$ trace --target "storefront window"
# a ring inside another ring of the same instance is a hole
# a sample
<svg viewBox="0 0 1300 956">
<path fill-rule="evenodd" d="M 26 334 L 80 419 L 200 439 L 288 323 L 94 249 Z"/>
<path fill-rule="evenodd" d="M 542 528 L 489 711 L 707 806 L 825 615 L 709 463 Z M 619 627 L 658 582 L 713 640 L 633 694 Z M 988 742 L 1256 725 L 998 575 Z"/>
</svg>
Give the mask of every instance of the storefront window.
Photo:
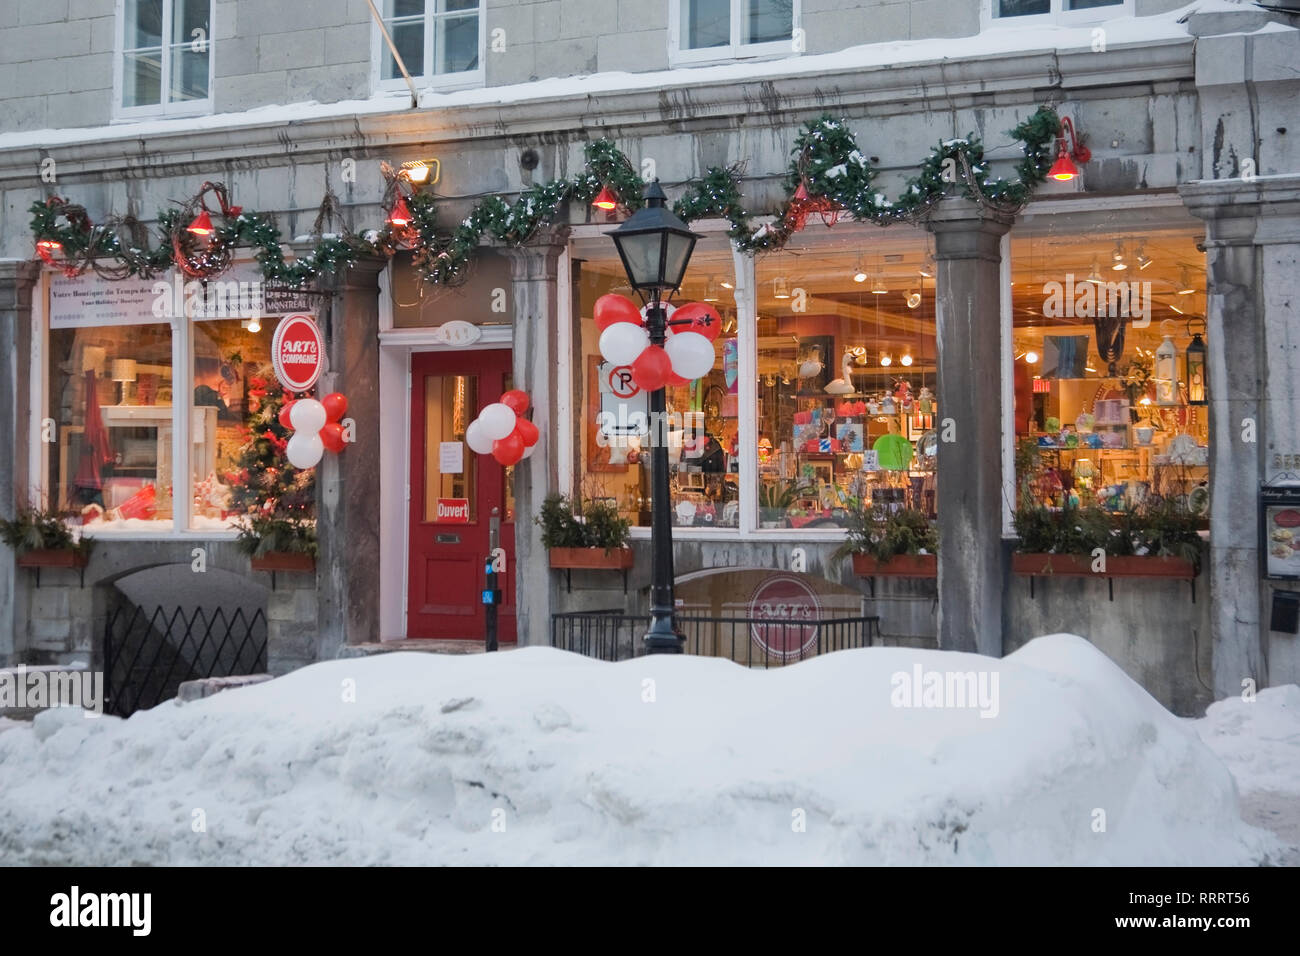
<svg viewBox="0 0 1300 956">
<path fill-rule="evenodd" d="M 314 518 L 314 470 L 300 471 L 289 466 L 283 450 L 290 432 L 277 420 L 286 398 L 271 366 L 271 343 L 279 318 L 260 315 L 263 301 L 256 281 L 224 280 L 232 295 L 223 300 L 212 283 L 204 306 L 199 287 L 170 278 L 112 281 L 89 276 L 51 276 L 49 290 L 48 438 L 44 443 L 47 505 L 95 535 L 114 532 L 233 531 L 241 516 L 254 513 L 306 519 Z M 175 462 L 189 462 L 188 491 L 177 493 Z M 245 318 L 194 318 L 196 307 L 208 310 L 200 315 L 243 314 Z M 172 358 L 177 353 L 193 356 L 178 369 Z M 172 325 L 183 309 L 190 317 Z"/>
<path fill-rule="evenodd" d="M 50 508 L 96 527 L 111 521 L 126 529 L 147 529 L 163 522 L 169 528 L 173 517 L 172 488 L 173 421 L 172 366 L 172 333 L 164 321 L 150 324 L 51 328 L 48 415 L 53 424 L 46 442 Z"/>
<path fill-rule="evenodd" d="M 727 241 L 722 237 L 702 239 L 696 246 L 684 283 L 674 303 L 709 302 L 724 318 L 723 330 L 716 340 L 714 369 L 689 385 L 666 389 L 668 443 L 674 525 L 679 527 L 736 528 L 739 524 L 739 412 L 741 391 L 734 282 L 734 261 Z M 595 300 L 611 292 L 636 300 L 609 239 L 580 245 L 574 256 L 580 259 L 575 290 L 581 309 L 581 378 L 577 385 L 582 398 L 581 496 L 613 501 L 634 526 L 650 525 L 650 464 L 648 396 L 631 384 L 627 370 L 605 364 L 598 349 L 599 333 L 591 317 Z"/>
<path fill-rule="evenodd" d="M 757 335 L 757 458 L 759 521 L 762 528 L 843 527 L 846 509 L 865 504 L 895 510 L 905 507 L 935 515 L 936 413 L 936 351 L 933 271 L 924 234 L 898 227 L 885 234 L 842 223 L 832 233 L 824 229 L 758 260 L 756 267 Z"/>
<path fill-rule="evenodd" d="M 1029 218 L 1012 235 L 1013 324 L 1017 505 L 1076 506 L 1132 511 L 1156 501 L 1205 515 L 1208 498 L 1208 390 L 1202 349 L 1217 347 L 1205 335 L 1205 260 L 1195 243 L 1204 232 L 1183 216 L 1097 214 Z"/>
<path fill-rule="evenodd" d="M 190 326 L 193 346 L 192 403 L 189 433 L 193 482 L 190 527 L 196 530 L 221 530 L 235 527 L 238 516 L 273 511 L 280 517 L 314 517 L 314 470 L 300 471 L 289 466 L 283 449 L 289 434 L 277 421 L 286 398 L 271 364 L 271 343 L 279 320 L 274 318 L 193 321 Z"/>
</svg>

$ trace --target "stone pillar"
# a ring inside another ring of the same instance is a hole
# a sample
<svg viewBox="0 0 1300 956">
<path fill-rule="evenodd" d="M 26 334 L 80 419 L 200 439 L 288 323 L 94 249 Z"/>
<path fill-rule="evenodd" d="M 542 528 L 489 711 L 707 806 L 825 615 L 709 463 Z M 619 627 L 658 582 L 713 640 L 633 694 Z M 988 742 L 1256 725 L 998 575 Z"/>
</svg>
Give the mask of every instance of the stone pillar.
<svg viewBox="0 0 1300 956">
<path fill-rule="evenodd" d="M 1210 415 L 1210 587 L 1214 693 L 1217 699 L 1242 693 L 1242 679 L 1252 678 L 1258 687 L 1297 680 L 1300 667 L 1297 639 L 1291 635 L 1269 647 L 1269 585 L 1261 580 L 1258 492 L 1262 482 L 1297 483 L 1296 455 L 1300 455 L 1300 353 L 1296 343 L 1295 304 L 1300 297 L 1300 176 L 1203 181 L 1185 185 L 1179 190 L 1190 212 L 1206 221 L 1208 350 Z"/>
<path fill-rule="evenodd" d="M 31 333 L 31 310 L 33 290 L 40 273 L 39 263 L 27 260 L 0 260 L 0 517 L 11 519 L 17 508 L 27 503 L 29 452 Z M 25 602 L 18 599 L 16 588 L 24 582 L 16 576 L 13 550 L 0 544 L 0 666 L 21 662 L 26 648 L 26 619 Z"/>
<path fill-rule="evenodd" d="M 937 503 L 940 538 L 938 569 L 938 642 L 940 649 L 972 651 L 1000 657 L 1002 650 L 1002 599 L 1006 570 L 1001 547 L 1003 482 L 1002 449 L 1003 407 L 1001 386 L 1002 352 L 1000 301 L 1000 240 L 1015 218 L 983 207 L 967 199 L 943 199 L 926 226 L 935 235 L 937 268 L 937 366 L 939 435 Z"/>
<path fill-rule="evenodd" d="M 338 273 L 319 277 L 320 288 L 335 294 L 323 302 L 319 317 L 327 345 L 328 369 L 316 387 L 319 395 L 342 391 L 348 402 L 346 417 L 355 420 L 355 441 L 339 455 L 327 452 L 318 468 L 318 534 L 320 545 L 316 579 L 317 609 L 316 659 L 333 659 L 341 646 L 379 640 L 379 516 L 380 496 L 378 278 L 387 260 L 368 256 Z"/>
<path fill-rule="evenodd" d="M 571 357 L 559 355 L 557 342 L 560 323 L 571 321 L 569 315 L 560 315 L 557 291 L 558 262 L 567 242 L 567 230 L 555 229 L 524 247 L 505 250 L 511 260 L 514 290 L 513 369 L 514 387 L 530 393 L 534 422 L 541 436 L 532 456 L 514 468 L 515 519 L 516 626 L 519 645 L 549 645 L 550 619 L 555 600 L 555 582 L 541 540 L 541 532 L 534 520 L 547 493 L 558 486 L 558 465 L 555 452 L 557 431 L 571 424 L 554 420 L 558 389 L 558 366 Z"/>
</svg>

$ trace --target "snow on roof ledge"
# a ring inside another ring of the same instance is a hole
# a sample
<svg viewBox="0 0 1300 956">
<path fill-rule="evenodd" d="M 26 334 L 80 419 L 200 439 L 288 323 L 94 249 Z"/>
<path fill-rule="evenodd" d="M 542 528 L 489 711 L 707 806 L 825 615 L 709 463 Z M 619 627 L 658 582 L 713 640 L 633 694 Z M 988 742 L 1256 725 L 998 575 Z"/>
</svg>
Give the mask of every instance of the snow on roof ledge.
<svg viewBox="0 0 1300 956">
<path fill-rule="evenodd" d="M 1107 49 L 1190 39 L 1186 22 L 1194 13 L 1239 12 L 1255 4 L 1229 0 L 1200 0 L 1175 10 L 1147 17 L 1122 17 L 1081 26 L 994 26 L 974 36 L 897 41 L 861 45 L 828 53 L 753 62 L 736 62 L 642 73 L 615 71 L 440 93 L 428 90 L 419 93 L 419 111 L 513 104 L 534 101 L 686 87 L 889 67 L 940 61 L 1048 51 L 1091 51 L 1095 28 L 1105 29 Z M 354 115 L 409 114 L 407 91 L 379 93 L 368 99 L 321 103 L 314 101 L 262 106 L 239 112 L 114 124 L 109 126 L 23 131 L 0 134 L 0 150 L 53 146 L 105 140 L 145 138 L 183 131 L 234 129 Z M 1272 23 L 1258 33 L 1292 29 Z"/>
</svg>

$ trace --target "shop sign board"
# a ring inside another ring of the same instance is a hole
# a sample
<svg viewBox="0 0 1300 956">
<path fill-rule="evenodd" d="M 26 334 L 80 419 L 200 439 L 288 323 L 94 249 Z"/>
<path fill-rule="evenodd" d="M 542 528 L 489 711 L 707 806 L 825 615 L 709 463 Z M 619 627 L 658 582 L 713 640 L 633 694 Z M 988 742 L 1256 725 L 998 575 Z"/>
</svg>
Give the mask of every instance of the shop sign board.
<svg viewBox="0 0 1300 956">
<path fill-rule="evenodd" d="M 771 656 L 783 660 L 794 660 L 814 654 L 822 608 L 820 601 L 809 585 L 795 575 L 779 574 L 763 579 L 751 595 L 747 616 L 752 620 L 751 637 L 756 646 Z"/>
<path fill-rule="evenodd" d="M 272 363 L 277 379 L 284 388 L 292 392 L 302 392 L 310 390 L 323 371 L 324 355 L 324 344 L 323 337 L 312 316 L 303 313 L 286 316 L 278 324 L 272 342 Z"/>
<path fill-rule="evenodd" d="M 52 275 L 50 279 L 49 310 L 49 325 L 51 329 L 98 326 L 164 323 L 168 321 L 166 314 L 156 314 L 154 304 L 158 296 L 154 286 L 157 280 L 133 278 L 115 281 L 88 273 L 78 276 Z"/>
<path fill-rule="evenodd" d="M 468 498 L 438 498 L 436 504 L 436 521 L 442 523 L 455 523 L 468 524 L 470 515 L 470 504 Z"/>
<path fill-rule="evenodd" d="M 1300 580 L 1300 487 L 1265 487 L 1260 490 L 1260 503 L 1261 553 L 1263 557 L 1264 577 L 1273 580 Z"/>
</svg>

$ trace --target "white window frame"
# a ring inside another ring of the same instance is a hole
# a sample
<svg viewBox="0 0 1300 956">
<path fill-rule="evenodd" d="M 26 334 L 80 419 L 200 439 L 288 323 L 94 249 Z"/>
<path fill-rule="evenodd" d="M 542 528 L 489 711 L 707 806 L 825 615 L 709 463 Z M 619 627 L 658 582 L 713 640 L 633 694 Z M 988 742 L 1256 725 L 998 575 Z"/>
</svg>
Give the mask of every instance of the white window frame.
<svg viewBox="0 0 1300 956">
<path fill-rule="evenodd" d="M 478 66 L 476 70 L 432 75 L 429 71 L 433 61 L 434 21 L 447 16 L 465 16 L 465 11 L 446 14 L 430 13 L 427 4 L 436 4 L 437 0 L 426 0 L 426 11 L 423 15 L 424 25 L 424 72 L 410 75 L 417 88 L 441 92 L 480 87 L 485 84 L 486 30 L 486 12 L 487 0 L 478 0 Z M 404 78 L 384 79 L 382 75 L 383 60 L 388 48 L 379 26 L 371 16 L 372 49 L 371 62 L 371 88 L 376 94 L 403 93 L 409 92 Z M 376 5 L 382 15 L 384 7 L 380 0 Z"/>
<path fill-rule="evenodd" d="M 699 64 L 800 55 L 803 50 L 796 48 L 794 38 L 801 33 L 802 0 L 793 0 L 792 23 L 791 39 L 758 43 L 742 43 L 740 39 L 745 0 L 730 0 L 730 43 L 724 46 L 695 49 L 685 47 L 682 41 L 681 0 L 667 0 L 669 7 L 668 51 L 670 67 Z"/>
<path fill-rule="evenodd" d="M 994 16 L 993 9 L 1000 0 L 980 0 L 981 29 L 1047 25 L 1078 26 L 1103 22 L 1109 20 L 1135 16 L 1135 0 L 1123 0 L 1119 3 L 1086 9 L 1072 10 L 1068 8 L 1069 0 L 1050 0 L 1050 11 L 1045 14 L 1005 17 Z"/>
<path fill-rule="evenodd" d="M 213 109 L 214 64 L 215 60 L 216 2 L 207 0 L 209 7 L 207 44 L 208 48 L 208 96 L 203 99 L 170 101 L 171 53 L 177 45 L 169 41 L 174 13 L 174 0 L 164 0 L 161 51 L 160 103 L 128 107 L 123 104 L 126 45 L 125 0 L 115 0 L 115 16 L 116 22 L 113 67 L 113 98 L 112 119 L 116 122 L 138 120 L 142 118 L 191 116 L 211 113 Z"/>
</svg>

